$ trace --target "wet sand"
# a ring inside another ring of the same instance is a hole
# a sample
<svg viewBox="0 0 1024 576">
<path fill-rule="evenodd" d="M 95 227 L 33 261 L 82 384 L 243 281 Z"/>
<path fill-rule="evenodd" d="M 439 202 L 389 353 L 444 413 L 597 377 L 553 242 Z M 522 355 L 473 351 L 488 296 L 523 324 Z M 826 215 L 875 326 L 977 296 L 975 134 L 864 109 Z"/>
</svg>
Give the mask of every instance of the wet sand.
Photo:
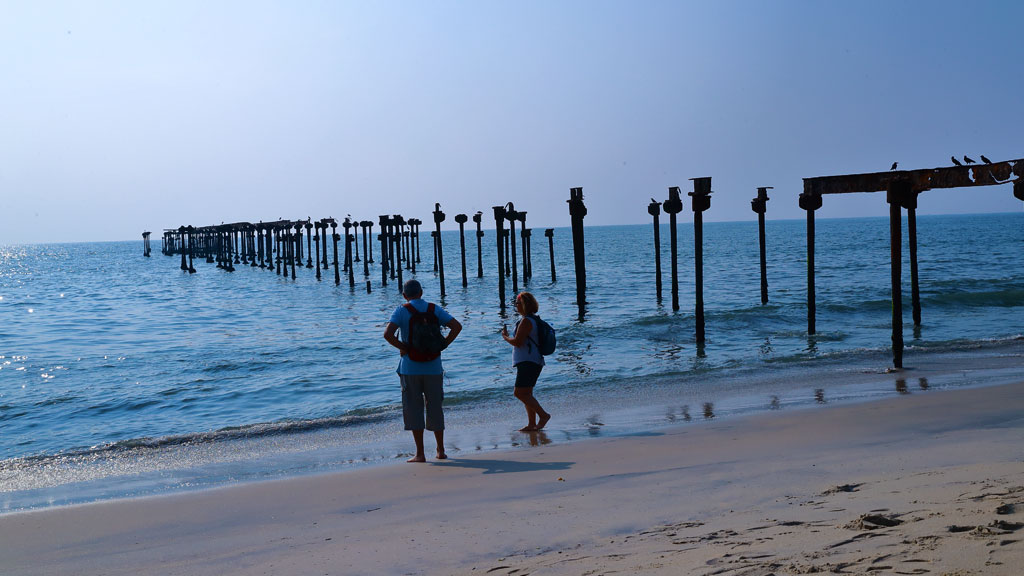
<svg viewBox="0 0 1024 576">
<path fill-rule="evenodd" d="M 160 497 L 132 499 L 0 515 L 0 574 L 722 574 L 755 575 L 830 572 L 861 574 L 1017 575 L 1024 561 L 1024 383 L 949 391 L 925 391 L 864 403 L 755 414 L 626 437 L 538 445 L 529 449 L 454 457 L 444 462 L 394 465 Z"/>
</svg>

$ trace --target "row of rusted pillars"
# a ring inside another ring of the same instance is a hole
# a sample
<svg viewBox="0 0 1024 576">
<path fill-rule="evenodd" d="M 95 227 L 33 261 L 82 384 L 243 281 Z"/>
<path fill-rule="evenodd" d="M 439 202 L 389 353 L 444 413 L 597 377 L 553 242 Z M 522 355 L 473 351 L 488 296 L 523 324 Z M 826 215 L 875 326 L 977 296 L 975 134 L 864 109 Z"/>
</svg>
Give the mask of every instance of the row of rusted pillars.
<svg viewBox="0 0 1024 576">
<path fill-rule="evenodd" d="M 274 270 L 280 275 L 296 277 L 296 268 L 303 267 L 303 231 L 305 235 L 306 268 L 315 268 L 317 280 L 321 279 L 321 270 L 329 270 L 328 234 L 332 240 L 335 283 L 340 285 L 342 272 L 347 272 L 350 286 L 355 287 L 355 263 L 360 262 L 358 234 L 362 228 L 363 276 L 370 277 L 369 263 L 373 263 L 372 221 L 353 221 L 349 216 L 341 224 L 345 231 L 344 258 L 339 269 L 338 246 L 341 236 L 337 232 L 338 222 L 333 219 L 226 224 L 203 227 L 184 226 L 164 232 L 162 252 L 168 255 L 181 254 L 181 270 L 195 273 L 193 258 L 203 258 L 227 271 L 234 271 L 236 263 Z M 513 292 L 519 290 L 520 271 L 524 284 L 533 277 L 532 230 L 526 227 L 527 212 L 517 210 L 511 202 L 494 208 L 497 234 L 499 291 L 501 307 L 505 307 L 505 279 L 511 275 Z M 383 215 L 378 218 L 382 286 L 387 286 L 389 280 L 397 280 L 399 290 L 404 282 L 403 269 L 415 274 L 420 261 L 420 220 L 399 215 Z M 585 301 L 585 266 L 583 256 L 582 218 L 587 212 L 582 200 L 582 189 L 573 188 L 569 199 L 577 277 L 577 299 L 581 307 Z M 433 271 L 438 274 L 441 297 L 446 295 L 443 249 L 441 226 L 447 216 L 436 203 L 433 213 L 434 228 L 431 232 L 433 251 Z M 463 288 L 468 286 L 465 225 L 471 217 L 458 213 L 454 218 L 459 225 Z M 482 238 L 482 213 L 478 212 L 471 218 L 476 225 L 477 253 L 477 278 L 483 278 Z M 554 250 L 554 229 L 550 228 L 543 233 L 547 239 L 552 283 L 556 281 Z M 516 239 L 516 222 L 519 222 L 519 245 Z M 371 290 L 371 282 L 366 279 L 367 292 Z M 144 235 L 148 256 L 148 236 Z M 520 252 L 522 268 L 518 266 Z"/>
</svg>

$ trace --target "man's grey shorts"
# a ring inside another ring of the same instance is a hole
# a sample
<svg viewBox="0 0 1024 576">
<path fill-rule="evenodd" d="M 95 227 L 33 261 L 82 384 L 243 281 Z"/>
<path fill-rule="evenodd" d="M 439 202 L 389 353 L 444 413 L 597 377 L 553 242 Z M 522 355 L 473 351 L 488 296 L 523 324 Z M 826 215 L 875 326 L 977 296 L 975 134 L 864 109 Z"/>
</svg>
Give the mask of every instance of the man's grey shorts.
<svg viewBox="0 0 1024 576">
<path fill-rule="evenodd" d="M 422 430 L 439 431 L 444 430 L 444 421 L 442 409 L 443 395 L 443 374 L 419 375 L 406 375 L 400 374 L 402 389 L 402 398 L 404 425 L 406 430 Z M 426 411 L 426 418 L 424 422 L 424 407 Z"/>
</svg>

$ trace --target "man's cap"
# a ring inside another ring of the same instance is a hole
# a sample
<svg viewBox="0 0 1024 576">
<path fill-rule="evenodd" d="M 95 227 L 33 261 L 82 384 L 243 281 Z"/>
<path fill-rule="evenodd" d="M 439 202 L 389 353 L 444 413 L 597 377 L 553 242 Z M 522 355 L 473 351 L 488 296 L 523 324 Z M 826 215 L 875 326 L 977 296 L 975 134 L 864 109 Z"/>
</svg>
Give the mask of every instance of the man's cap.
<svg viewBox="0 0 1024 576">
<path fill-rule="evenodd" d="M 410 279 L 404 283 L 402 292 L 404 296 L 409 297 L 414 297 L 422 294 L 422 287 L 419 281 L 414 279 Z"/>
</svg>

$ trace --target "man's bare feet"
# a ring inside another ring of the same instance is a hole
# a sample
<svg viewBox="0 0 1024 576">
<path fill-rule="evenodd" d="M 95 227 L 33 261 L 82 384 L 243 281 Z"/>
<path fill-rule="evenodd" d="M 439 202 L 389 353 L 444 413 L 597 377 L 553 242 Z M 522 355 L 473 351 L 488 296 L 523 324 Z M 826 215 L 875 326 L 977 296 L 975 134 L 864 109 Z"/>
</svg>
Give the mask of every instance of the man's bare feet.
<svg viewBox="0 0 1024 576">
<path fill-rule="evenodd" d="M 425 456 L 421 455 L 417 455 L 407 460 L 408 463 L 419 463 L 426 462 Z"/>
<path fill-rule="evenodd" d="M 539 416 L 539 420 L 537 425 L 535 429 L 538 430 L 542 430 L 551 417 L 551 413 L 545 413 L 540 415 Z"/>
<path fill-rule="evenodd" d="M 521 432 L 534 432 L 538 430 L 538 426 L 528 425 L 518 430 Z"/>
<path fill-rule="evenodd" d="M 445 452 L 438 452 L 436 458 L 439 460 L 443 460 L 448 458 Z"/>
</svg>

